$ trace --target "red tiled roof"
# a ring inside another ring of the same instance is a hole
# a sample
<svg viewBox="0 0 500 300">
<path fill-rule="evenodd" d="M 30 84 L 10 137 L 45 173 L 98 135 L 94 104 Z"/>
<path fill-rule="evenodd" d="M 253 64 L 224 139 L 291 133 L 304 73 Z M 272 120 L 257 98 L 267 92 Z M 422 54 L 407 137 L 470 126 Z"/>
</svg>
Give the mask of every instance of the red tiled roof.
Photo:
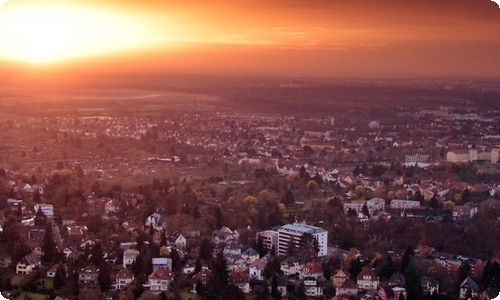
<svg viewBox="0 0 500 300">
<path fill-rule="evenodd" d="M 173 273 L 169 270 L 167 270 L 162 267 L 161 267 L 157 269 L 148 277 L 151 279 L 169 280 L 173 279 Z"/>
</svg>

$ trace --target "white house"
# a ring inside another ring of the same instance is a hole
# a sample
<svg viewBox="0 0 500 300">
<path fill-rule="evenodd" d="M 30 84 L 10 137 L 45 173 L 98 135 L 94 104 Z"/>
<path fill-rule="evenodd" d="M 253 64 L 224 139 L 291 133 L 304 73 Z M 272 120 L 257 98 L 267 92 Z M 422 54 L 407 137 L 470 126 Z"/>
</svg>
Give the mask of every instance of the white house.
<svg viewBox="0 0 500 300">
<path fill-rule="evenodd" d="M 249 274 L 252 279 L 263 280 L 263 272 L 267 263 L 268 262 L 266 262 L 262 260 L 257 260 L 249 264 Z"/>
<path fill-rule="evenodd" d="M 127 268 L 124 268 L 119 271 L 115 277 L 115 282 L 113 286 L 114 290 L 123 290 L 124 286 L 128 284 L 129 284 L 134 280 L 134 276 L 131 271 Z"/>
<path fill-rule="evenodd" d="M 323 288 L 316 278 L 312 277 L 305 277 L 303 281 L 306 291 L 306 296 L 315 297 L 323 295 Z"/>
<path fill-rule="evenodd" d="M 41 266 L 41 260 L 39 255 L 35 254 L 32 253 L 25 256 L 20 260 L 16 266 L 16 273 L 19 274 L 29 274 L 36 268 Z"/>
<path fill-rule="evenodd" d="M 132 266 L 132 264 L 136 261 L 138 254 L 139 256 L 139 251 L 134 249 L 128 249 L 124 251 L 123 258 L 123 267 L 125 268 L 128 266 Z"/>
<path fill-rule="evenodd" d="M 174 278 L 172 271 L 168 270 L 165 269 L 160 267 L 154 271 L 153 272 L 149 277 L 149 281 L 144 285 L 143 284 L 144 287 L 149 289 L 151 292 L 155 293 L 159 293 L 168 291 L 169 285 L 170 283 Z"/>
</svg>

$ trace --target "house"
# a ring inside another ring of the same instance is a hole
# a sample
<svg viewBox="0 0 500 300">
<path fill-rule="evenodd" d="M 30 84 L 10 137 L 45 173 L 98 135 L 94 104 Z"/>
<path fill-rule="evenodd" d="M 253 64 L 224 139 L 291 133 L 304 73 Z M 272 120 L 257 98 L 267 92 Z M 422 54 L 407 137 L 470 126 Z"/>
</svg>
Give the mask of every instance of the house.
<svg viewBox="0 0 500 300">
<path fill-rule="evenodd" d="M 78 280 L 80 285 L 93 285 L 97 284 L 97 280 L 99 271 L 100 270 L 93 265 L 90 264 L 83 268 L 82 268 L 78 275 L 79 276 Z"/>
<path fill-rule="evenodd" d="M 238 286 L 239 289 L 244 293 L 249 293 L 250 291 L 250 277 L 248 273 L 241 271 L 234 271 L 229 274 L 229 283 Z"/>
<path fill-rule="evenodd" d="M 16 273 L 19 274 L 29 274 L 35 269 L 41 266 L 41 259 L 39 255 L 32 253 L 25 256 L 20 260 L 16 266 Z"/>
<path fill-rule="evenodd" d="M 284 275 L 288 276 L 299 275 L 300 272 L 302 268 L 302 265 L 296 257 L 292 256 L 290 256 L 281 262 L 281 270 L 283 271 Z"/>
<path fill-rule="evenodd" d="M 439 282 L 435 279 L 431 277 L 427 276 L 422 276 L 421 280 L 422 290 L 423 290 L 425 294 L 431 294 L 431 295 L 435 292 L 437 295 L 439 292 Z"/>
<path fill-rule="evenodd" d="M 57 269 L 59 268 L 60 264 L 54 264 L 53 266 L 49 268 L 46 272 L 46 277 L 50 278 L 54 278 L 56 275 Z"/>
<path fill-rule="evenodd" d="M 224 226 L 219 230 L 214 230 L 212 233 L 212 242 L 217 245 L 217 244 L 224 243 L 229 240 L 231 239 L 235 239 L 235 237 L 232 230 L 225 226 Z"/>
<path fill-rule="evenodd" d="M 156 212 L 147 217 L 144 226 L 147 227 L 152 227 L 157 230 L 162 230 L 163 228 L 163 223 L 166 219 L 166 217 L 158 212 Z"/>
<path fill-rule="evenodd" d="M 64 251 L 62 251 L 66 258 L 67 259 L 71 257 L 74 257 L 76 252 L 77 251 L 70 249 L 72 248 L 67 247 L 62 250 Z"/>
<path fill-rule="evenodd" d="M 477 297 L 479 292 L 479 287 L 477 283 L 470 277 L 469 276 L 465 279 L 464 279 L 460 285 L 459 299 L 467 299 L 470 297 Z"/>
<path fill-rule="evenodd" d="M 226 258 L 228 265 L 228 269 L 231 271 L 244 271 L 248 270 L 248 266 L 244 259 L 240 255 L 236 254 L 227 254 L 223 256 Z"/>
<path fill-rule="evenodd" d="M 172 270 L 172 260 L 171 258 L 157 257 L 156 258 L 152 258 L 152 267 L 153 271 L 154 271 L 159 268 L 163 268 L 167 270 Z"/>
<path fill-rule="evenodd" d="M 172 233 L 167 239 L 168 244 L 172 246 L 174 246 L 179 249 L 184 250 L 186 249 L 186 238 L 180 233 L 176 231 L 177 232 Z"/>
<path fill-rule="evenodd" d="M 343 269 L 339 269 L 332 278 L 333 286 L 336 288 L 340 287 L 343 283 L 349 279 L 350 275 L 346 270 Z"/>
<path fill-rule="evenodd" d="M 398 272 L 399 273 L 394 273 L 389 279 L 387 285 L 393 287 L 405 287 L 405 278 L 403 274 Z"/>
<path fill-rule="evenodd" d="M 317 280 L 321 282 L 324 281 L 324 272 L 322 268 L 322 265 L 317 261 L 312 261 L 307 263 L 301 268 L 301 270 L 299 276 L 300 279 L 303 279 L 307 277 L 313 277 Z"/>
<path fill-rule="evenodd" d="M 347 279 L 338 287 L 336 289 L 336 295 L 344 295 L 353 296 L 357 295 L 358 291 L 358 287 L 356 283 L 352 280 L 351 279 Z"/>
<path fill-rule="evenodd" d="M 112 287 L 116 290 L 123 290 L 124 286 L 128 284 L 129 284 L 134 280 L 134 276 L 132 272 L 127 268 L 124 268 L 119 271 L 115 277 L 115 282 Z"/>
<path fill-rule="evenodd" d="M 138 255 L 139 255 L 139 251 L 134 249 L 128 249 L 124 251 L 123 256 L 123 267 L 125 268 L 132 265 L 136 260 Z"/>
<path fill-rule="evenodd" d="M 323 288 L 320 282 L 314 277 L 305 277 L 303 280 L 306 292 L 306 296 L 313 297 L 319 296 L 323 295 Z"/>
<path fill-rule="evenodd" d="M 380 286 L 377 291 L 377 293 L 379 297 L 379 299 L 384 300 L 395 300 L 399 299 L 400 295 L 403 294 L 405 299 L 406 299 L 406 291 L 404 288 L 396 287 L 384 286 Z"/>
<path fill-rule="evenodd" d="M 205 286 L 210 279 L 213 275 L 211 271 L 207 269 L 202 269 L 202 270 L 195 274 L 192 278 L 193 287 L 191 291 L 191 292 L 196 293 L 197 293 L 196 288 L 196 286 L 198 283 L 199 282 Z"/>
<path fill-rule="evenodd" d="M 244 251 L 241 255 L 244 260 L 245 260 L 247 264 L 249 264 L 259 259 L 259 253 L 255 250 L 252 248 L 248 248 L 248 249 Z"/>
<path fill-rule="evenodd" d="M 358 274 L 357 279 L 357 284 L 359 289 L 364 290 L 378 290 L 379 280 L 374 271 L 370 268 L 365 268 Z"/>
<path fill-rule="evenodd" d="M 249 264 L 249 274 L 252 279 L 263 280 L 263 274 L 262 274 L 267 264 L 268 263 L 264 261 L 259 259 Z"/>
<path fill-rule="evenodd" d="M 149 289 L 151 292 L 155 293 L 159 293 L 168 291 L 169 285 L 172 281 L 174 278 L 172 271 L 161 267 L 158 267 L 149 277 L 149 281 L 145 284 L 143 285 L 144 287 Z"/>
<path fill-rule="evenodd" d="M 88 247 L 91 247 L 95 245 L 95 242 L 89 239 L 87 240 L 86 240 L 79 245 L 80 249 L 84 249 Z"/>
<path fill-rule="evenodd" d="M 272 292 L 273 280 L 276 280 L 276 287 L 277 289 L 280 293 L 283 298 L 286 298 L 287 292 L 287 280 L 285 277 L 275 274 L 274 276 L 268 279 L 269 291 Z"/>
</svg>

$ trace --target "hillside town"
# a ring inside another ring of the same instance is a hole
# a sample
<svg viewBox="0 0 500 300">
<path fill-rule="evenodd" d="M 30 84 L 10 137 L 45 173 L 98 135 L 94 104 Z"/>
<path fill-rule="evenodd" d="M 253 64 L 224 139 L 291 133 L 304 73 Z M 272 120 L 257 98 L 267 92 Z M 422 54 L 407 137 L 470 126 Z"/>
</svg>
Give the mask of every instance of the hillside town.
<svg viewBox="0 0 500 300">
<path fill-rule="evenodd" d="M 64 116 L 27 116 L 9 119 L 1 124 L 0 183 L 0 288 L 4 297 L 10 299 L 408 299 L 494 299 L 500 292 L 500 111 L 486 111 L 466 103 L 462 105 L 430 105 L 424 109 L 401 106 L 388 111 L 374 106 L 365 110 L 330 113 L 318 116 L 245 113 L 228 110 L 200 112 L 195 110 L 166 112 L 160 115 L 119 115 L 112 110 L 71 112 Z"/>
</svg>

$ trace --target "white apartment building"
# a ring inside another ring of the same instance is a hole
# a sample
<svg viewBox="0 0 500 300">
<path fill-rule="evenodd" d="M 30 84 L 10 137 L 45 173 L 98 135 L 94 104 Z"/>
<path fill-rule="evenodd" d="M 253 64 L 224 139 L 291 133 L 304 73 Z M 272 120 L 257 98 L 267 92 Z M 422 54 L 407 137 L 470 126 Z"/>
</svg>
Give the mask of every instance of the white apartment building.
<svg viewBox="0 0 500 300">
<path fill-rule="evenodd" d="M 35 203 L 34 208 L 35 214 L 39 209 L 48 217 L 53 217 L 54 213 L 54 208 L 52 204 L 48 204 L 40 203 L 41 204 L 36 204 Z"/>
<path fill-rule="evenodd" d="M 497 163 L 499 160 L 499 149 L 495 148 L 490 150 L 479 151 L 476 149 L 458 149 L 447 152 L 447 161 L 454 162 L 471 162 L 480 160 L 484 160 L 489 161 L 492 163 Z"/>
<path fill-rule="evenodd" d="M 292 224 L 288 224 L 281 227 L 278 231 L 278 256 L 286 256 L 290 240 L 293 238 L 295 242 L 295 246 L 299 248 L 298 244 L 304 234 L 310 234 L 317 240 L 319 248 L 318 257 L 322 257 L 327 255 L 327 250 L 328 232 L 322 228 L 308 225 L 304 223 L 296 223 Z"/>
<path fill-rule="evenodd" d="M 418 207 L 420 206 L 420 202 L 419 201 L 405 200 L 401 200 L 395 199 L 390 202 L 390 207 L 393 209 L 406 209 Z"/>
<path fill-rule="evenodd" d="M 271 251 L 273 246 L 277 252 L 278 248 L 278 231 L 270 230 L 265 230 L 267 231 L 258 232 L 257 235 L 257 240 L 260 239 L 262 240 L 263 244 L 268 251 Z"/>
</svg>

